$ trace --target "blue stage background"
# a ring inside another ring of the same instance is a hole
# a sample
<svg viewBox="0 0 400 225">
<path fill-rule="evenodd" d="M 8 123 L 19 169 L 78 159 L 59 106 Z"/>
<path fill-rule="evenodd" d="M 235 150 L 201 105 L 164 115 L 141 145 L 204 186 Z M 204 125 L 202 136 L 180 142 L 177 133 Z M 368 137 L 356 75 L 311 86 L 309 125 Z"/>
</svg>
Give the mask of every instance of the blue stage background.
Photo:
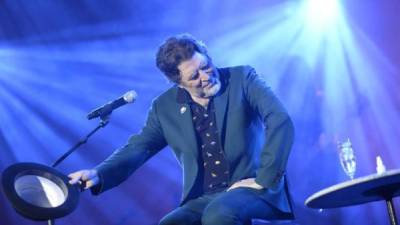
<svg viewBox="0 0 400 225">
<path fill-rule="evenodd" d="M 85 145 L 59 166 L 59 170 L 67 174 L 76 170 L 94 167 L 125 142 L 130 135 L 140 130 L 152 100 L 171 85 L 155 67 L 155 54 L 160 43 L 168 36 L 188 31 L 206 43 L 217 67 L 248 64 L 253 66 L 267 81 L 289 110 L 296 127 L 296 141 L 288 165 L 288 176 L 296 209 L 297 220 L 293 224 L 314 225 L 389 224 L 384 201 L 364 205 L 320 211 L 306 208 L 303 203 L 307 197 L 321 189 L 348 179 L 342 170 L 336 148 L 337 142 L 350 138 L 356 155 L 357 165 L 356 177 L 375 173 L 375 157 L 380 155 L 388 170 L 399 168 L 400 124 L 400 98 L 397 90 L 400 83 L 400 2 L 396 0 L 369 1 L 361 0 L 248 1 L 244 0 L 163 1 L 159 0 L 138 1 L 134 0 L 107 1 L 83 0 L 78 1 L 58 0 L 10 0 L 0 2 L 0 171 L 17 162 L 34 162 L 49 165 L 89 131 L 97 125 L 97 121 L 86 121 L 86 113 L 132 89 L 139 94 L 137 101 L 114 112 L 109 125 L 98 133 Z M 163 215 L 178 206 L 181 194 L 182 173 L 170 149 L 165 149 L 149 161 L 122 185 L 97 197 L 87 192 L 82 193 L 78 208 L 67 217 L 57 220 L 57 224 L 102 224 L 117 225 L 134 224 L 147 225 L 156 224 Z M 0 225 L 45 224 L 24 219 L 15 212 L 2 194 L 0 194 Z"/>
</svg>

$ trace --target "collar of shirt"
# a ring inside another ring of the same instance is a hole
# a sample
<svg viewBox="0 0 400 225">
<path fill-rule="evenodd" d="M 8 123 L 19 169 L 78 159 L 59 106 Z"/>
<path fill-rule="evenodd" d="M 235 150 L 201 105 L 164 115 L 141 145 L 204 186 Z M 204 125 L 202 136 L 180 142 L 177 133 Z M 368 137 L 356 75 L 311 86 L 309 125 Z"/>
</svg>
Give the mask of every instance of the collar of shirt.
<svg viewBox="0 0 400 225">
<path fill-rule="evenodd" d="M 187 103 L 187 104 L 194 103 L 194 102 L 190 95 L 184 88 L 178 87 L 177 96 L 177 102 L 182 104 Z"/>
<path fill-rule="evenodd" d="M 204 108 L 205 108 L 207 112 L 208 110 L 209 112 L 210 108 L 209 106 L 213 104 L 213 97 L 211 97 L 209 101 L 208 106 L 204 107 L 194 101 L 188 91 L 187 91 L 183 88 L 178 87 L 177 98 L 177 102 L 181 104 L 185 104 L 185 103 L 190 105 L 193 111 L 193 106 L 196 106 Z"/>
</svg>

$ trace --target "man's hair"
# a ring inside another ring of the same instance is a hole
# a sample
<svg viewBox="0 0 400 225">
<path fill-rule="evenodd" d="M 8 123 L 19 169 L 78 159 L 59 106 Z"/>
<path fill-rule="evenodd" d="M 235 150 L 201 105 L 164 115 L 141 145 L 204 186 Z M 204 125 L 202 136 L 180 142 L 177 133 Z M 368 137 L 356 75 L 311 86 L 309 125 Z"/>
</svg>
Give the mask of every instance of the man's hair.
<svg viewBox="0 0 400 225">
<path fill-rule="evenodd" d="M 209 58 L 206 47 L 201 41 L 195 39 L 192 35 L 188 34 L 181 34 L 168 38 L 159 48 L 156 57 L 156 64 L 158 68 L 162 71 L 169 80 L 175 83 L 179 83 L 181 78 L 180 73 L 178 66 L 183 61 L 191 59 L 195 52 L 198 52 L 206 56 L 207 60 Z"/>
</svg>

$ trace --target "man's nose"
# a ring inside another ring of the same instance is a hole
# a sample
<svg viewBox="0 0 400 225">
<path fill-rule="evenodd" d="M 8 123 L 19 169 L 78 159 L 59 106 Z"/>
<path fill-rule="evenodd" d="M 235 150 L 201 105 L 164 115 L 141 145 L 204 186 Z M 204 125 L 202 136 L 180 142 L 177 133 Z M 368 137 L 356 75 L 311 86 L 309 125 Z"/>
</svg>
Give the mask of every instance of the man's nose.
<svg viewBox="0 0 400 225">
<path fill-rule="evenodd" d="M 204 82 L 210 82 L 212 76 L 211 76 L 212 74 L 207 73 L 202 70 L 199 70 L 200 78 L 201 81 Z"/>
</svg>

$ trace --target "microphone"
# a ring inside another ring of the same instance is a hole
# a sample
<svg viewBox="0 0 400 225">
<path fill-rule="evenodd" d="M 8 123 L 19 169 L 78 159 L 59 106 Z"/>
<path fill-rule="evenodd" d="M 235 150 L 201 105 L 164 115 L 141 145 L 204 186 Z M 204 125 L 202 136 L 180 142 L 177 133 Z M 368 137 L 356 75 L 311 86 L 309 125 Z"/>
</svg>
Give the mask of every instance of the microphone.
<svg viewBox="0 0 400 225">
<path fill-rule="evenodd" d="M 87 119 L 91 120 L 92 119 L 99 117 L 103 118 L 104 117 L 112 113 L 112 111 L 126 104 L 131 103 L 135 101 L 137 97 L 137 93 L 132 90 L 127 92 L 124 95 L 117 99 L 113 101 L 111 101 L 104 105 L 93 110 L 87 115 Z"/>
</svg>

